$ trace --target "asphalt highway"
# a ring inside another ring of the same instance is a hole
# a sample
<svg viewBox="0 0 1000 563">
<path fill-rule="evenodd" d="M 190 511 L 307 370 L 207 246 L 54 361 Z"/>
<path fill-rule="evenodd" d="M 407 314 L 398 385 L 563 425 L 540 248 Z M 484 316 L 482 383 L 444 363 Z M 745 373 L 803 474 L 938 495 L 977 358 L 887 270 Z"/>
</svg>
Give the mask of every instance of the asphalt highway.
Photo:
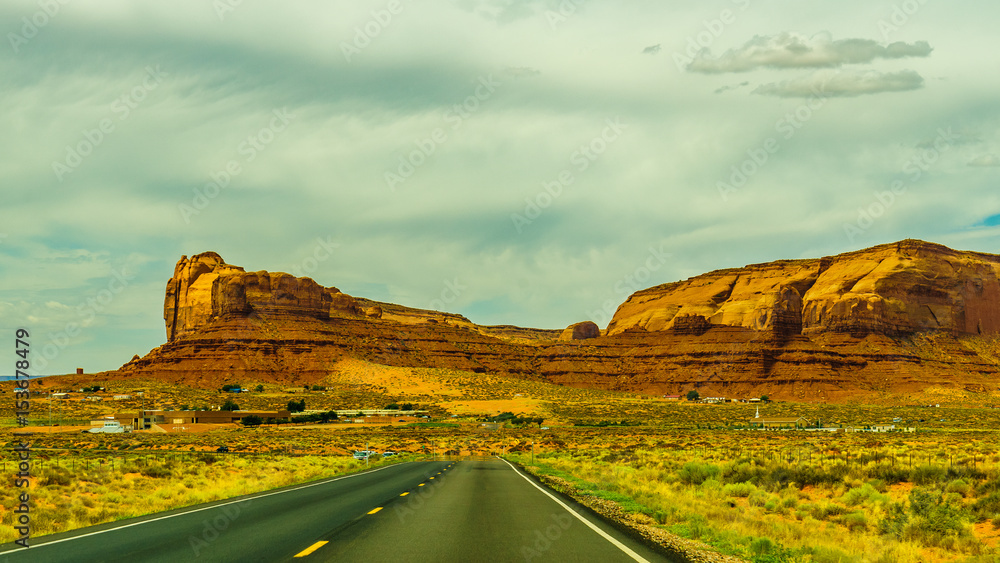
<svg viewBox="0 0 1000 563">
<path fill-rule="evenodd" d="M 393 561 L 424 562 L 556 561 L 591 562 L 664 561 L 668 560 L 527 477 L 510 464 L 496 457 L 473 461 L 434 461 L 405 463 L 235 499 L 35 538 L 27 550 L 10 544 L 0 546 L 0 563 L 15 562 L 251 562 Z"/>
</svg>

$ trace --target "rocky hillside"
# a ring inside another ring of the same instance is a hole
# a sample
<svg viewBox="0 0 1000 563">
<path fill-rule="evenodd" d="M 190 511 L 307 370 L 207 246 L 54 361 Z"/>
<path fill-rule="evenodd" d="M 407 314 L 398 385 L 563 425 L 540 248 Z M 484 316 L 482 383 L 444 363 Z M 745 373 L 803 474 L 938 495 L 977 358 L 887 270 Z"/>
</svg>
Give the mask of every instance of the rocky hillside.
<svg viewBox="0 0 1000 563">
<path fill-rule="evenodd" d="M 277 381 L 291 384 L 318 383 L 331 376 L 341 358 L 353 357 L 388 365 L 446 367 L 585 387 L 671 394 L 697 389 L 704 395 L 744 397 L 768 394 L 779 399 L 838 401 L 855 399 L 859 394 L 903 401 L 930 388 L 993 394 L 999 392 L 996 336 L 1000 329 L 1000 256 L 957 251 L 939 245 L 910 240 L 826 258 L 776 262 L 714 272 L 637 292 L 621 305 L 605 332 L 591 322 L 574 323 L 564 331 L 477 325 L 460 315 L 417 309 L 353 297 L 309 279 L 265 271 L 247 272 L 210 252 L 180 259 L 167 285 L 164 308 L 167 342 L 144 357 L 134 359 L 109 377 L 144 376 L 214 388 L 226 381 Z"/>
<path fill-rule="evenodd" d="M 607 331 L 610 336 L 636 327 L 649 331 L 669 330 L 679 323 L 699 323 L 698 316 L 709 324 L 743 327 L 784 337 L 800 334 L 846 333 L 856 336 L 871 334 L 900 336 L 927 331 L 944 331 L 957 335 L 979 335 L 1000 333 L 1000 256 L 952 250 L 943 246 L 912 239 L 855 252 L 813 260 L 780 261 L 712 272 L 683 281 L 650 288 L 633 294 L 617 311 Z"/>
</svg>

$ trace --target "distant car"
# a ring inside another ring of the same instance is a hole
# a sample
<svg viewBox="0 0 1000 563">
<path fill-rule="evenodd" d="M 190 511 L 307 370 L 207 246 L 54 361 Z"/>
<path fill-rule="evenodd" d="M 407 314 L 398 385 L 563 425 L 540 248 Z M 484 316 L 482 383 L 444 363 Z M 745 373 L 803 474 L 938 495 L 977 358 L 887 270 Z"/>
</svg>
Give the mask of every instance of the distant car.
<svg viewBox="0 0 1000 563">
<path fill-rule="evenodd" d="M 382 453 L 383 458 L 389 457 L 397 455 L 395 452 L 391 451 L 387 451 Z"/>
<path fill-rule="evenodd" d="M 229 453 L 230 449 L 226 446 L 221 446 L 217 448 L 216 452 L 219 453 Z"/>
<path fill-rule="evenodd" d="M 358 460 L 365 460 L 372 456 L 376 454 L 376 452 L 370 451 L 356 451 L 353 453 L 353 457 Z"/>
</svg>

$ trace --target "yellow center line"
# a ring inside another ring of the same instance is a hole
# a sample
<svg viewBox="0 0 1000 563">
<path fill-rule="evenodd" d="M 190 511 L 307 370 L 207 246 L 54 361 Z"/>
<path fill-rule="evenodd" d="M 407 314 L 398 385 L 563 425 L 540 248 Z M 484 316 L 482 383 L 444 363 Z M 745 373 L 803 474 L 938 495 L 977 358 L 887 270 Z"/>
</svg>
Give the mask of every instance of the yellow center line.
<svg viewBox="0 0 1000 563">
<path fill-rule="evenodd" d="M 312 545 L 308 548 L 295 555 L 294 558 L 298 558 L 305 557 L 311 554 L 321 547 L 328 543 L 328 541 L 318 541 Z"/>
<path fill-rule="evenodd" d="M 430 477 L 429 479 L 433 480 L 435 477 Z"/>
<path fill-rule="evenodd" d="M 409 493 L 410 492 L 405 492 L 400 495 L 401 497 L 403 496 L 407 496 Z"/>
<path fill-rule="evenodd" d="M 425 485 L 426 484 L 422 483 L 417 486 L 421 487 Z"/>
<path fill-rule="evenodd" d="M 368 512 L 367 514 L 371 515 L 376 513 L 383 509 L 381 508 L 383 507 L 378 507 Z"/>
</svg>

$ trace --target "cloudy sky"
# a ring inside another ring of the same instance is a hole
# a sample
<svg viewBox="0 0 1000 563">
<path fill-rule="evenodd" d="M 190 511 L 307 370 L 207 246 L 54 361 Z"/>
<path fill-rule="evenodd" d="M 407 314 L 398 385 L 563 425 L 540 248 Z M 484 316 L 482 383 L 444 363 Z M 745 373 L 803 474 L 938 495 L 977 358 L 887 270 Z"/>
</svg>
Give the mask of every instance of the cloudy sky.
<svg viewBox="0 0 1000 563">
<path fill-rule="evenodd" d="M 112 369 L 164 342 L 163 289 L 179 257 L 212 250 L 245 269 L 295 272 L 354 295 L 464 314 L 475 322 L 557 328 L 589 318 L 605 326 L 614 308 L 634 290 L 720 268 L 779 259 L 823 256 L 911 237 L 971 250 L 1000 252 L 1000 43 L 995 30 L 1000 4 L 985 1 L 945 2 L 909 0 L 815 2 L 724 0 L 706 2 L 565 0 L 297 1 L 8 0 L 0 4 L 0 154 L 0 329 L 6 334 L 2 373 L 13 371 L 13 329 L 29 327 L 38 374 Z"/>
</svg>

